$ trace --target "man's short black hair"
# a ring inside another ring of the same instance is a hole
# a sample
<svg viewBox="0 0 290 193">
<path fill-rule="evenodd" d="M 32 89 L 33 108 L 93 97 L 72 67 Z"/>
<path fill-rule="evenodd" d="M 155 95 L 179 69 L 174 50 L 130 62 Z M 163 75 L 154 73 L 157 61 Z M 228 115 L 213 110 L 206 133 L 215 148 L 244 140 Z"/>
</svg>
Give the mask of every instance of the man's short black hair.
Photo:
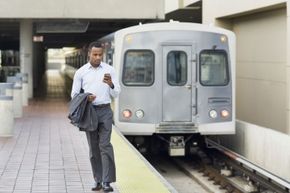
<svg viewBox="0 0 290 193">
<path fill-rule="evenodd" d="M 89 51 L 94 47 L 99 48 L 103 48 L 102 43 L 98 41 L 94 41 L 96 42 L 91 42 L 89 45 L 88 49 Z"/>
</svg>

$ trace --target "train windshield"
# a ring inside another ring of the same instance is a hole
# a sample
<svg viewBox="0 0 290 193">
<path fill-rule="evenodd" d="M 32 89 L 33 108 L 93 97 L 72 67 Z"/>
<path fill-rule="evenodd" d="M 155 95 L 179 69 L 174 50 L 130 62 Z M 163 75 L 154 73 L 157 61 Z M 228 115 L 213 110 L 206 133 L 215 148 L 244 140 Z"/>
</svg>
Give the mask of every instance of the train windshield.
<svg viewBox="0 0 290 193">
<path fill-rule="evenodd" d="M 130 50 L 125 53 L 124 67 L 123 70 L 122 82 L 123 80 L 124 85 L 131 86 L 149 86 L 153 84 L 154 80 L 154 54 L 152 51 L 148 50 Z"/>
<path fill-rule="evenodd" d="M 227 55 L 225 51 L 221 50 L 203 50 L 200 54 L 200 83 L 205 86 L 223 86 L 228 84 L 229 80 L 229 75 Z"/>
<path fill-rule="evenodd" d="M 187 80 L 187 56 L 185 52 L 181 51 L 172 51 L 168 53 L 167 58 L 167 81 L 169 85 L 176 86 L 181 86 L 186 84 Z"/>
</svg>

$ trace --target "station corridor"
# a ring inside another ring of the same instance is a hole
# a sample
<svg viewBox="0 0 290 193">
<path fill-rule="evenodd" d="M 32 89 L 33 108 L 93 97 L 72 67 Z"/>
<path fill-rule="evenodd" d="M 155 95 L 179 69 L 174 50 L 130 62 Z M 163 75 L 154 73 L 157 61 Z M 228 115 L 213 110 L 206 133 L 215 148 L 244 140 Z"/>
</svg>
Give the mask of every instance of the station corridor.
<svg viewBox="0 0 290 193">
<path fill-rule="evenodd" d="M 10 138 L 0 138 L 0 193 L 26 193 L 31 192 L 44 193 L 51 192 L 58 193 L 73 192 L 77 193 L 86 192 L 91 192 L 91 188 L 93 182 L 88 154 L 88 149 L 85 134 L 69 123 L 69 119 L 66 118 L 67 114 L 68 100 L 65 96 L 64 86 L 63 81 L 58 71 L 49 70 L 46 74 L 42 86 L 43 89 L 38 91 L 37 97 L 29 102 L 29 106 L 24 107 L 23 117 L 15 119 L 14 132 L 14 136 Z"/>
</svg>

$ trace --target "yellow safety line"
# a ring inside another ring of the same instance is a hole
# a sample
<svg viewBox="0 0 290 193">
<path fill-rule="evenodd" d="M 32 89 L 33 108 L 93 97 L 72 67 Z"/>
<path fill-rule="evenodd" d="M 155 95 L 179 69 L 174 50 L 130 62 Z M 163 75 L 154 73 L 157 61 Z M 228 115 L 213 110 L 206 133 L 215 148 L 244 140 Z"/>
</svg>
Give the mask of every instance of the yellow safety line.
<svg viewBox="0 0 290 193">
<path fill-rule="evenodd" d="M 122 138 L 118 135 L 113 128 L 112 137 L 112 142 L 114 149 L 116 166 L 117 178 L 117 186 L 120 193 L 167 193 L 170 191 L 166 187 L 160 180 L 157 176 L 143 160 L 137 155 L 135 151 L 128 146 Z"/>
</svg>

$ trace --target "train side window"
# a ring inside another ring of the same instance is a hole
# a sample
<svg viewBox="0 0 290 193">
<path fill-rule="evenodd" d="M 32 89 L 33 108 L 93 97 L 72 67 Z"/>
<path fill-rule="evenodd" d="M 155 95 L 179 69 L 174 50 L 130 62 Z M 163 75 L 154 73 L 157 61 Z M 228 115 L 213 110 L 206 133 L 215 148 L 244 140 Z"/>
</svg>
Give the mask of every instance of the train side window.
<svg viewBox="0 0 290 193">
<path fill-rule="evenodd" d="M 170 51 L 167 56 L 167 81 L 169 85 L 176 86 L 182 86 L 186 84 L 187 82 L 187 56 L 185 52 L 183 51 Z"/>
<path fill-rule="evenodd" d="M 228 84 L 229 80 L 228 60 L 226 52 L 223 50 L 203 50 L 200 54 L 200 83 L 205 86 L 224 86 Z"/>
<path fill-rule="evenodd" d="M 110 65 L 112 66 L 113 64 L 113 51 L 111 50 L 107 52 L 106 62 Z"/>
<path fill-rule="evenodd" d="M 128 50 L 125 54 L 124 64 L 123 69 L 123 73 L 122 80 L 124 84 L 124 85 L 131 86 L 149 86 L 153 84 L 154 80 L 154 54 L 152 51 L 148 50 Z"/>
</svg>

